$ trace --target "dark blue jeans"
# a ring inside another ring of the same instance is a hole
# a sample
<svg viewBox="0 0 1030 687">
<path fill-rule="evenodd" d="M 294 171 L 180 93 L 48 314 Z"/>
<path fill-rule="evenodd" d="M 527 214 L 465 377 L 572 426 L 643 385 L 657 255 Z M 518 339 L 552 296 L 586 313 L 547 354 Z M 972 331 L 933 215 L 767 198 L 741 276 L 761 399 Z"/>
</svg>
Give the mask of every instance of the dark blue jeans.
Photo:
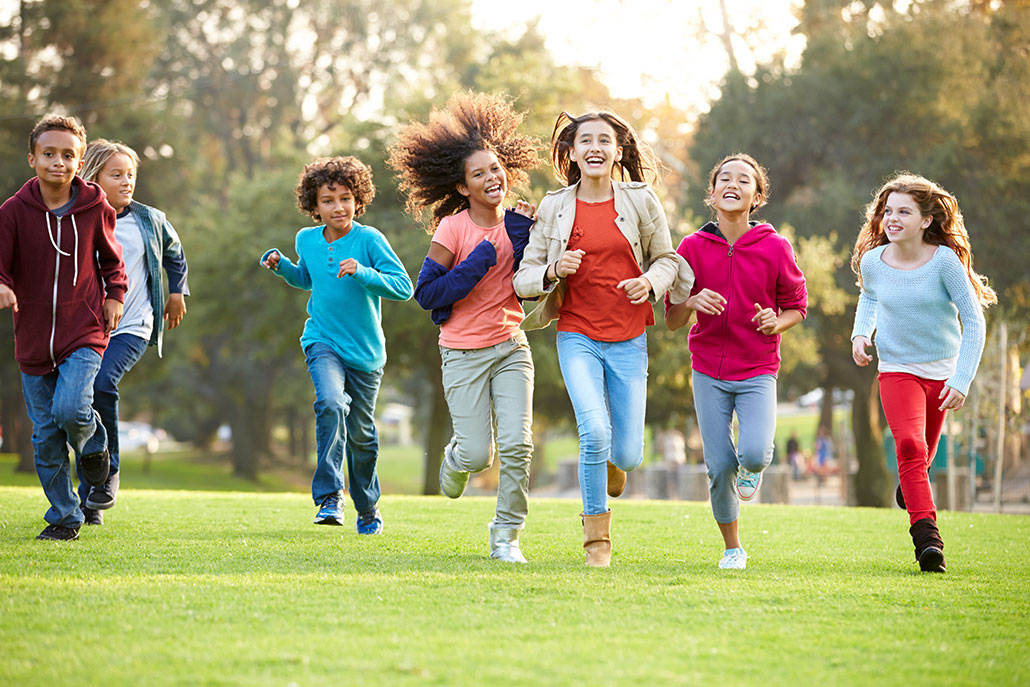
<svg viewBox="0 0 1030 687">
<path fill-rule="evenodd" d="M 367 372 L 348 367 L 329 345 L 314 342 L 305 350 L 307 366 L 315 389 L 315 400 L 317 464 L 312 482 L 312 497 L 318 505 L 326 496 L 344 491 L 343 466 L 344 451 L 347 459 L 347 478 L 353 503 L 358 513 L 370 511 L 376 506 L 380 496 L 380 486 L 376 469 L 379 443 L 374 420 L 374 411 L 383 369 Z"/>
<path fill-rule="evenodd" d="M 148 345 L 148 341 L 132 334 L 120 334 L 110 339 L 94 383 L 92 407 L 97 411 L 107 434 L 110 457 L 110 473 L 115 474 L 119 469 L 118 410 L 119 393 L 118 385 L 123 376 L 140 360 Z M 77 462 L 77 473 L 79 481 L 78 492 L 81 503 L 85 503 L 91 486 L 83 479 L 81 467 Z"/>
<path fill-rule="evenodd" d="M 73 352 L 53 371 L 44 375 L 33 375 L 22 373 L 22 386 L 28 414 L 33 424 L 32 439 L 36 471 L 46 496 L 51 505 L 44 517 L 47 523 L 69 527 L 79 527 L 84 519 L 72 485 L 67 446 L 70 443 L 76 454 L 102 452 L 107 446 L 106 431 L 92 405 L 94 380 L 101 365 L 101 356 L 90 348 L 82 348 Z"/>
</svg>

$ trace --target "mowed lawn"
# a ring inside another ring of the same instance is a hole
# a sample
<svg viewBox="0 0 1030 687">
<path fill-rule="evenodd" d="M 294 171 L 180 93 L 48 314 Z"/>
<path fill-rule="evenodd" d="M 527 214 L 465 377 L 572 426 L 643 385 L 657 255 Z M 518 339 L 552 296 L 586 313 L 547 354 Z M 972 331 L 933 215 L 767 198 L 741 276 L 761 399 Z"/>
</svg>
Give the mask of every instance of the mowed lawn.
<svg viewBox="0 0 1030 687">
<path fill-rule="evenodd" d="M 519 567 L 487 559 L 487 523 L 494 512 L 492 499 L 388 496 L 380 503 L 387 527 L 380 537 L 358 537 L 352 527 L 319 527 L 310 523 L 315 511 L 306 494 L 123 490 L 104 527 L 84 529 L 79 542 L 36 542 L 46 504 L 38 487 L 0 487 L 0 685 L 692 685 L 1027 685 L 1030 674 L 1030 517 L 958 513 L 940 515 L 950 571 L 944 575 L 921 574 L 914 563 L 904 513 L 893 510 L 746 505 L 740 522 L 751 561 L 746 571 L 717 570 L 721 544 L 707 504 L 680 502 L 614 502 L 614 556 L 611 570 L 584 568 L 578 501 L 534 499 L 522 546 L 531 564 Z"/>
</svg>

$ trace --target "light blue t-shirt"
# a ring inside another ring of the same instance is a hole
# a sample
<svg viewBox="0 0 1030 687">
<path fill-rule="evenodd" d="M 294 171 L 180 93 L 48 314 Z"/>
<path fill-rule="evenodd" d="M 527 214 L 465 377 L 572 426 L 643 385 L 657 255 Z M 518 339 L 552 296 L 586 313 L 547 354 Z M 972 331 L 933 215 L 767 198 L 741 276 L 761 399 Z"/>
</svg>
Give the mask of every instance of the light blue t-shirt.
<svg viewBox="0 0 1030 687">
<path fill-rule="evenodd" d="M 154 320 L 154 310 L 150 300 L 149 277 L 142 231 L 133 214 L 126 208 L 117 218 L 115 228 L 115 238 L 122 247 L 122 256 L 129 285 L 125 295 L 123 307 L 123 316 L 112 335 L 131 334 L 149 341 L 152 335 Z"/>
<path fill-rule="evenodd" d="M 407 300 L 413 295 L 412 282 L 385 236 L 375 228 L 353 222 L 349 233 L 330 243 L 324 236 L 324 225 L 302 229 L 296 234 L 295 248 L 299 258 L 296 265 L 279 251 L 281 258 L 275 271 L 292 286 L 312 292 L 307 305 L 308 318 L 300 341 L 303 350 L 314 343 L 323 343 L 331 347 L 347 365 L 363 372 L 370 372 L 382 368 L 386 361 L 385 340 L 381 325 L 380 299 Z M 354 258 L 360 266 L 355 274 L 338 278 L 339 262 L 347 258 Z"/>
<path fill-rule="evenodd" d="M 945 383 L 965 395 L 979 364 L 985 341 L 985 322 L 981 306 L 964 267 L 955 252 L 946 246 L 939 246 L 930 260 L 916 269 L 903 270 L 892 267 L 881 260 L 886 244 L 867 251 L 860 262 L 863 288 L 860 296 L 851 339 L 859 336 L 872 337 L 875 329 L 875 344 L 878 357 L 888 363 L 927 363 L 957 356 L 956 371 Z"/>
</svg>

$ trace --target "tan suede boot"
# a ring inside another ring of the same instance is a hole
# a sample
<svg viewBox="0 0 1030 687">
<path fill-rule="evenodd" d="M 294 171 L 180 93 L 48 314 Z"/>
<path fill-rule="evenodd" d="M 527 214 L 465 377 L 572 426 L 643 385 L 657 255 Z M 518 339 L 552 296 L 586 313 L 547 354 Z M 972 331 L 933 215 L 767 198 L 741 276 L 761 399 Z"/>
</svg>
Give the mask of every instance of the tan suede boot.
<svg viewBox="0 0 1030 687">
<path fill-rule="evenodd" d="M 612 513 L 609 509 L 606 513 L 591 515 L 581 514 L 584 530 L 584 548 L 586 552 L 586 565 L 593 567 L 610 567 L 612 545 L 610 535 L 610 528 Z"/>
<path fill-rule="evenodd" d="M 626 472 L 616 466 L 611 461 L 607 461 L 607 494 L 612 497 L 617 497 L 621 495 L 625 488 L 627 480 L 627 476 Z"/>
</svg>

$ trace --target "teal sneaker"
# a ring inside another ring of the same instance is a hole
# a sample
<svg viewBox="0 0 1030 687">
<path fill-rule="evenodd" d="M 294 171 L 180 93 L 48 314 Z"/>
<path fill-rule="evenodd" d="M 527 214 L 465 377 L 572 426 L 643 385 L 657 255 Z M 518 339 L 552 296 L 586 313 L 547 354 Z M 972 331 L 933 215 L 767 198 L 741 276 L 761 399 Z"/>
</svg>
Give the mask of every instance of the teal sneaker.
<svg viewBox="0 0 1030 687">
<path fill-rule="evenodd" d="M 336 493 L 328 496 L 323 499 L 318 512 L 314 520 L 314 524 L 339 526 L 344 524 L 345 517 L 342 507 L 342 500 L 340 494 Z"/>
<path fill-rule="evenodd" d="M 718 566 L 721 569 L 738 569 L 742 570 L 746 568 L 748 556 L 742 548 L 734 548 L 725 550 L 722 558 Z"/>
<path fill-rule="evenodd" d="M 736 489 L 739 499 L 743 501 L 751 501 L 756 495 L 762 480 L 762 472 L 751 472 L 741 467 L 738 471 L 736 481 Z"/>
</svg>

